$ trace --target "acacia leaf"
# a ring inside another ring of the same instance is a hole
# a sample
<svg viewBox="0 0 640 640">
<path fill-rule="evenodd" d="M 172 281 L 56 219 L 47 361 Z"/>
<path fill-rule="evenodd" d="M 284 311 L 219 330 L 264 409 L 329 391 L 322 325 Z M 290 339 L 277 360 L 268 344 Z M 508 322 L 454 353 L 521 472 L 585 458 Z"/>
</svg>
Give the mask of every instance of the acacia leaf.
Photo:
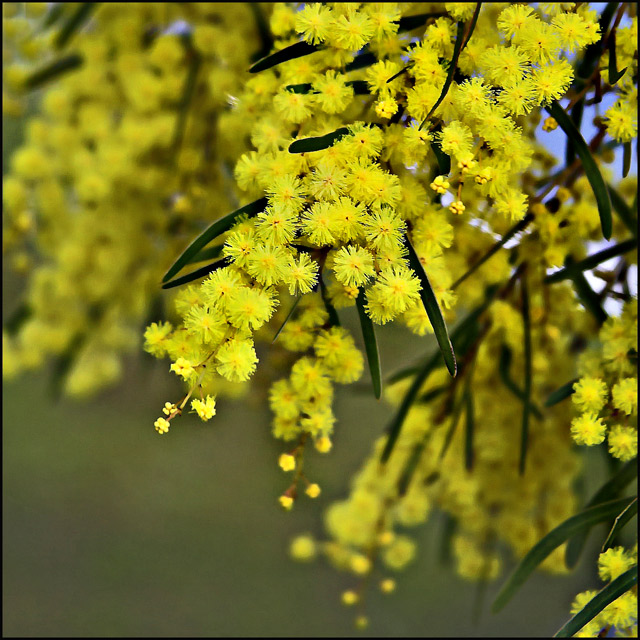
<svg viewBox="0 0 640 640">
<path fill-rule="evenodd" d="M 569 620 L 553 637 L 571 637 L 597 616 L 605 607 L 628 591 L 637 584 L 638 578 L 638 567 L 636 565 L 619 576 L 604 588 L 585 605 L 585 607 Z"/>
<path fill-rule="evenodd" d="M 545 107 L 547 111 L 557 122 L 567 136 L 572 142 L 575 150 L 582 163 L 585 174 L 592 188 L 597 203 L 603 236 L 608 240 L 612 233 L 612 222 L 611 203 L 608 190 L 601 173 L 582 135 L 565 111 L 557 101 L 553 101 L 549 106 Z"/>
<path fill-rule="evenodd" d="M 421 289 L 420 293 L 422 301 L 430 321 L 447 368 L 451 376 L 455 377 L 457 369 L 456 359 L 447 328 L 435 295 L 423 266 L 418 257 L 408 237 L 405 236 L 407 246 L 409 253 L 409 261 L 412 269 L 421 282 Z"/>
<path fill-rule="evenodd" d="M 571 278 L 576 272 L 580 272 L 592 269 L 598 265 L 612 258 L 626 253 L 633 250 L 637 247 L 637 238 L 631 238 L 596 253 L 578 262 L 570 263 L 572 264 L 548 276 L 544 279 L 544 283 L 549 284 L 559 282 L 565 279 Z"/>
<path fill-rule="evenodd" d="M 607 481 L 594 495 L 585 506 L 586 509 L 597 505 L 617 498 L 627 485 L 636 477 L 638 472 L 636 459 L 627 463 L 618 470 L 616 474 Z M 568 541 L 565 553 L 565 563 L 568 568 L 572 568 L 576 565 L 585 544 L 590 531 L 590 526 L 575 535 Z"/>
<path fill-rule="evenodd" d="M 25 88 L 29 90 L 35 89 L 43 85 L 49 81 L 54 80 L 67 73 L 82 66 L 84 60 L 82 56 L 78 54 L 71 54 L 54 61 L 37 70 L 32 73 L 25 79 L 24 84 Z"/>
<path fill-rule="evenodd" d="M 189 273 L 168 282 L 162 283 L 162 289 L 168 289 L 183 285 L 198 279 L 202 279 L 210 273 L 228 265 L 229 263 L 227 259 L 223 258 Z"/>
<path fill-rule="evenodd" d="M 638 501 L 636 497 L 632 503 L 622 512 L 617 516 L 609 533 L 602 546 L 602 553 L 612 546 L 617 536 L 624 527 L 633 517 L 637 515 L 638 509 Z"/>
<path fill-rule="evenodd" d="M 474 457 L 474 449 L 473 445 L 474 441 L 475 421 L 473 399 L 470 387 L 468 383 L 465 390 L 464 397 L 466 412 L 465 448 L 465 467 L 467 471 L 471 471 L 473 467 Z"/>
<path fill-rule="evenodd" d="M 527 274 L 525 270 L 522 275 L 521 282 L 522 316 L 523 320 L 524 336 L 524 376 L 523 405 L 523 412 L 521 432 L 521 442 L 519 468 L 520 475 L 524 474 L 526 462 L 526 456 L 528 448 L 529 430 L 529 420 L 531 409 L 532 373 L 532 345 L 530 311 L 530 305 L 527 281 Z"/>
<path fill-rule="evenodd" d="M 89 19 L 91 15 L 100 3 L 91 2 L 78 3 L 78 6 L 61 28 L 54 40 L 54 48 L 60 49 L 70 42 L 75 34 Z"/>
<path fill-rule="evenodd" d="M 166 282 L 182 269 L 202 249 L 211 241 L 221 234 L 229 230 L 240 216 L 245 214 L 251 217 L 264 210 L 267 205 L 267 198 L 263 197 L 246 205 L 227 215 L 215 221 L 192 242 L 174 263 L 163 277 L 162 281 Z"/>
<path fill-rule="evenodd" d="M 566 383 L 551 393 L 547 398 L 545 402 L 545 407 L 550 407 L 558 403 L 567 398 L 574 393 L 574 384 L 579 380 L 576 378 Z"/>
<path fill-rule="evenodd" d="M 381 370 L 380 359 L 374 327 L 371 319 L 367 314 L 365 308 L 365 297 L 364 288 L 361 288 L 356 299 L 356 304 L 361 326 L 374 393 L 376 399 L 380 399 L 382 386 L 381 379 Z"/>
<path fill-rule="evenodd" d="M 631 503 L 632 498 L 624 498 L 600 504 L 582 511 L 566 520 L 543 537 L 524 557 L 500 590 L 492 606 L 492 611 L 497 614 L 509 601 L 540 563 L 569 538 L 584 529 L 616 516 Z"/>
<path fill-rule="evenodd" d="M 276 341 L 282 331 L 292 316 L 299 303 L 303 296 L 297 295 L 295 300 L 282 324 L 277 331 L 272 341 L 272 345 Z"/>
<path fill-rule="evenodd" d="M 609 184 L 608 187 L 610 197 L 613 209 L 615 210 L 619 217 L 625 225 L 634 236 L 637 236 L 637 220 L 632 209 L 626 203 L 620 194 Z"/>
<path fill-rule="evenodd" d="M 310 44 L 304 41 L 300 41 L 281 49 L 266 56 L 255 62 L 249 69 L 249 73 L 257 73 L 273 67 L 282 63 L 296 58 L 305 56 L 325 48 L 321 45 Z"/>
<path fill-rule="evenodd" d="M 310 137 L 293 141 L 288 148 L 289 153 L 303 153 L 321 150 L 331 147 L 336 142 L 344 136 L 349 134 L 349 129 L 345 127 L 341 127 L 336 130 L 322 136 Z"/>
<path fill-rule="evenodd" d="M 609 84 L 613 86 L 620 80 L 627 70 L 626 66 L 623 70 L 618 70 L 617 65 L 616 42 L 616 29 L 614 28 L 611 32 L 608 42 L 609 56 L 608 74 L 609 76 Z"/>
</svg>

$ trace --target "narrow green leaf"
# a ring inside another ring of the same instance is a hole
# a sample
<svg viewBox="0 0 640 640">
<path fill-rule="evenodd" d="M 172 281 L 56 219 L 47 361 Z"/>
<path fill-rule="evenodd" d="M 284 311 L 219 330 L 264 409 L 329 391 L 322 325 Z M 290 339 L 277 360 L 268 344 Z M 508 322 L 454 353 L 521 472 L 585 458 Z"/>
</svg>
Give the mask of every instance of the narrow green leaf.
<svg viewBox="0 0 640 640">
<path fill-rule="evenodd" d="M 527 276 L 526 271 L 522 274 L 521 283 L 522 312 L 524 332 L 524 377 L 523 412 L 521 435 L 521 443 L 519 469 L 520 475 L 524 474 L 526 462 L 526 456 L 528 447 L 529 425 L 529 418 L 531 410 L 532 372 L 532 345 L 529 296 L 527 282 Z"/>
<path fill-rule="evenodd" d="M 162 283 L 162 289 L 167 289 L 174 288 L 198 279 L 201 279 L 216 270 L 226 266 L 230 263 L 224 258 L 203 267 L 168 282 Z"/>
<path fill-rule="evenodd" d="M 398 33 L 402 32 L 411 31 L 420 27 L 424 26 L 429 19 L 434 18 L 442 17 L 447 15 L 446 12 L 433 12 L 429 13 L 418 14 L 411 16 L 407 16 L 400 18 L 399 22 Z"/>
<path fill-rule="evenodd" d="M 603 485 L 594 495 L 585 506 L 585 508 L 590 508 L 602 503 L 610 501 L 618 497 L 628 484 L 636 477 L 638 472 L 636 459 L 633 459 L 618 470 L 618 472 Z M 568 542 L 565 554 L 565 563 L 568 568 L 573 568 L 577 563 L 585 544 L 590 531 L 590 527 L 583 530 L 572 537 Z"/>
<path fill-rule="evenodd" d="M 356 299 L 356 304 L 359 316 L 372 382 L 375 398 L 379 399 L 381 395 L 381 366 L 376 337 L 373 324 L 371 319 L 367 314 L 365 308 L 365 295 L 364 288 L 361 288 Z"/>
<path fill-rule="evenodd" d="M 288 149 L 289 153 L 302 153 L 322 150 L 331 147 L 336 142 L 344 136 L 349 134 L 349 129 L 345 127 L 342 127 L 338 129 L 322 136 L 312 137 L 296 140 L 290 144 Z"/>
<path fill-rule="evenodd" d="M 449 388 L 449 385 L 441 385 L 431 390 L 426 392 L 417 399 L 421 404 L 425 404 L 436 398 Z"/>
<path fill-rule="evenodd" d="M 299 303 L 302 298 L 302 295 L 297 295 L 295 300 L 285 319 L 282 324 L 277 331 L 272 341 L 273 345 L 282 331 L 292 316 Z"/>
<path fill-rule="evenodd" d="M 544 406 L 546 407 L 550 407 L 558 403 L 567 398 L 574 393 L 573 385 L 578 381 L 578 378 L 575 378 L 554 391 L 548 396 Z"/>
<path fill-rule="evenodd" d="M 71 14 L 56 36 L 54 42 L 54 47 L 59 50 L 69 43 L 78 30 L 88 21 L 91 15 L 100 3 L 92 2 L 87 2 L 83 3 L 78 3 L 77 9 Z"/>
<path fill-rule="evenodd" d="M 581 272 L 595 268 L 598 265 L 614 257 L 624 254 L 637 248 L 637 238 L 630 239 L 609 247 L 586 258 L 580 261 L 562 269 L 548 276 L 544 279 L 544 283 L 549 284 L 555 283 L 572 277 L 577 272 Z"/>
<path fill-rule="evenodd" d="M 637 237 L 637 220 L 632 209 L 628 206 L 623 198 L 610 184 L 608 188 L 613 208 L 616 212 L 621 220 L 633 235 Z"/>
<path fill-rule="evenodd" d="M 608 316 L 602 307 L 601 302 L 599 297 L 591 287 L 582 272 L 573 272 L 572 277 L 575 290 L 581 302 L 585 307 L 595 318 L 600 326 L 607 320 Z M 571 264 L 571 260 L 567 260 L 569 267 Z"/>
<path fill-rule="evenodd" d="M 405 395 L 398 410 L 392 420 L 388 428 L 388 437 L 380 459 L 382 464 L 386 463 L 392 452 L 407 414 L 412 405 L 416 399 L 423 384 L 431 373 L 437 366 L 440 359 L 437 351 L 423 366 L 415 377 L 409 389 Z"/>
<path fill-rule="evenodd" d="M 273 46 L 273 39 L 268 22 L 260 5 L 260 3 L 254 2 L 250 2 L 245 4 L 247 4 L 252 12 L 253 13 L 261 44 L 260 50 L 256 53 L 252 59 L 252 61 L 260 59 L 269 54 L 270 51 Z"/>
<path fill-rule="evenodd" d="M 416 444 L 399 479 L 397 490 L 398 496 L 401 497 L 405 495 L 412 478 L 416 470 L 426 444 L 426 440 L 424 439 L 417 444 Z"/>
<path fill-rule="evenodd" d="M 54 359 L 51 374 L 49 389 L 54 400 L 58 400 L 61 398 L 67 376 L 71 370 L 80 350 L 86 341 L 86 333 L 80 333 L 75 335 L 65 351 Z"/>
<path fill-rule="evenodd" d="M 451 376 L 455 377 L 457 369 L 456 360 L 445 322 L 440 309 L 438 303 L 423 266 L 418 257 L 408 237 L 405 236 L 407 246 L 409 253 L 409 258 L 410 266 L 420 280 L 422 287 L 420 293 L 424 306 L 432 326 L 446 365 Z"/>
<path fill-rule="evenodd" d="M 224 247 L 223 243 L 215 246 L 205 248 L 200 251 L 194 256 L 189 260 L 188 264 L 191 264 L 203 261 L 212 260 L 220 256 Z"/>
<path fill-rule="evenodd" d="M 439 458 L 440 462 L 445 456 L 450 446 L 462 413 L 462 411 L 465 405 L 463 397 L 454 407 L 452 414 L 452 418 L 444 440 L 442 448 L 440 452 Z"/>
<path fill-rule="evenodd" d="M 312 91 L 313 86 L 312 83 L 300 83 L 302 84 L 288 85 L 284 89 L 290 92 L 298 94 L 307 94 Z"/>
<path fill-rule="evenodd" d="M 601 551 L 603 552 L 612 546 L 620 532 L 624 527 L 633 517 L 637 515 L 638 509 L 638 501 L 636 497 L 632 503 L 616 517 L 615 521 L 604 543 L 603 543 Z"/>
<path fill-rule="evenodd" d="M 189 65 L 187 74 L 182 91 L 182 96 L 178 108 L 178 115 L 174 132 L 172 144 L 173 153 L 177 159 L 177 152 L 181 145 L 184 135 L 189 109 L 192 103 L 197 84 L 197 77 L 201 66 L 202 60 L 201 56 L 193 46 L 189 37 L 183 39 L 183 43 L 187 51 L 188 65 Z"/>
<path fill-rule="evenodd" d="M 391 82 L 405 73 L 411 68 L 412 64 L 408 64 L 399 71 L 392 76 L 387 80 L 387 84 Z"/>
<path fill-rule="evenodd" d="M 422 129 L 431 116 L 440 105 L 446 96 L 452 83 L 457 66 L 458 58 L 462 49 L 465 24 L 464 22 L 458 22 L 456 38 L 452 59 L 450 63 L 446 79 L 438 99 L 434 105 L 432 106 L 427 115 L 422 122 L 419 129 Z"/>
<path fill-rule="evenodd" d="M 616 516 L 631 503 L 632 498 L 625 498 L 600 504 L 585 510 L 571 517 L 555 528 L 546 535 L 528 552 L 502 587 L 492 606 L 492 611 L 497 614 L 511 599 L 516 592 L 541 562 L 569 538 L 585 528 L 605 521 Z"/>
<path fill-rule="evenodd" d="M 533 214 L 528 213 L 525 217 L 504 234 L 504 236 L 498 241 L 473 265 L 459 278 L 449 287 L 453 290 L 463 282 L 490 258 L 503 246 L 512 238 L 527 227 L 534 218 Z"/>
<path fill-rule="evenodd" d="M 211 241 L 221 234 L 229 230 L 240 216 L 245 214 L 251 217 L 264 210 L 267 205 L 267 198 L 263 197 L 246 205 L 227 215 L 217 220 L 203 232 L 189 245 L 164 276 L 162 281 L 166 282 L 182 269 L 202 249 Z"/>
<path fill-rule="evenodd" d="M 363 48 L 363 52 L 354 57 L 353 60 L 344 67 L 344 71 L 347 72 L 365 68 L 374 64 L 378 61 L 377 57 L 369 51 Z"/>
<path fill-rule="evenodd" d="M 346 82 L 347 85 L 351 86 L 354 90 L 355 95 L 369 95 L 370 93 L 369 87 L 367 82 L 363 80 L 355 80 Z"/>
<path fill-rule="evenodd" d="M 585 607 L 566 623 L 553 637 L 572 637 L 589 622 L 595 618 L 605 607 L 617 599 L 637 584 L 638 578 L 638 567 L 636 565 L 619 576 L 604 588 L 591 600 L 585 606 Z"/>
<path fill-rule="evenodd" d="M 25 80 L 24 85 L 27 90 L 32 90 L 37 88 L 52 80 L 54 80 L 65 74 L 78 68 L 83 64 L 84 60 L 82 56 L 78 54 L 72 54 L 52 62 L 30 74 Z"/>
<path fill-rule="evenodd" d="M 4 323 L 3 330 L 7 335 L 12 336 L 18 332 L 22 326 L 33 314 L 33 309 L 26 303 L 21 303 Z"/>
<path fill-rule="evenodd" d="M 61 2 L 53 3 L 43 23 L 44 28 L 48 28 L 54 25 L 62 16 L 65 11 L 67 3 Z"/>
<path fill-rule="evenodd" d="M 609 63 L 608 67 L 609 77 L 609 84 L 614 86 L 626 72 L 626 67 L 619 71 L 617 67 L 616 40 L 616 30 L 615 28 L 611 31 L 608 43 L 609 55 Z"/>
<path fill-rule="evenodd" d="M 438 168 L 440 175 L 448 175 L 451 170 L 451 161 L 450 156 L 443 152 L 439 141 L 433 140 L 431 143 L 431 147 L 433 151 L 436 158 L 438 164 Z"/>
<path fill-rule="evenodd" d="M 319 281 L 321 296 L 326 309 L 329 316 L 329 323 L 331 327 L 337 326 L 341 326 L 340 320 L 336 310 L 332 304 L 329 298 L 327 290 L 321 272 L 319 276 Z"/>
<path fill-rule="evenodd" d="M 632 150 L 631 141 L 624 143 L 623 148 L 623 164 L 622 177 L 626 178 L 629 173 L 631 165 L 632 154 Z"/>
<path fill-rule="evenodd" d="M 466 412 L 465 448 L 465 467 L 467 471 L 471 471 L 473 467 L 474 457 L 474 448 L 473 448 L 475 424 L 473 401 L 470 385 L 468 383 L 465 390 L 464 397 Z"/>
<path fill-rule="evenodd" d="M 611 236 L 612 230 L 612 223 L 611 204 L 606 184 L 594 159 L 583 137 L 562 107 L 557 101 L 553 101 L 545 110 L 556 120 L 565 133 L 572 141 L 577 154 L 581 161 L 586 175 L 590 183 L 595 196 L 599 212 L 603 236 L 608 240 Z"/>
<path fill-rule="evenodd" d="M 501 348 L 499 363 L 499 372 L 503 383 L 507 389 L 513 393 L 516 397 L 522 401 L 525 399 L 525 394 L 511 377 L 510 372 L 510 367 L 512 359 L 512 353 L 509 347 L 504 343 Z M 543 419 L 542 411 L 532 402 L 531 405 L 531 413 L 539 420 Z"/>
<path fill-rule="evenodd" d="M 321 45 L 310 44 L 304 41 L 300 41 L 266 56 L 253 64 L 249 69 L 249 73 L 257 73 L 273 67 L 282 63 L 296 58 L 305 56 L 325 48 Z"/>
<path fill-rule="evenodd" d="M 408 377 L 416 375 L 421 369 L 423 365 L 411 365 L 413 366 L 406 367 L 390 375 L 387 379 L 387 384 L 393 384 Z"/>
</svg>

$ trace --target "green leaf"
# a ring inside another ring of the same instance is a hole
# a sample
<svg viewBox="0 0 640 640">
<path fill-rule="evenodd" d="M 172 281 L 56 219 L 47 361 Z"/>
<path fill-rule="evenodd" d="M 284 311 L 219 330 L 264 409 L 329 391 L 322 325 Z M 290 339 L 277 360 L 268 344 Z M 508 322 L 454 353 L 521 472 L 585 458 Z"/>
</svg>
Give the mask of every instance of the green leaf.
<svg viewBox="0 0 640 640">
<path fill-rule="evenodd" d="M 454 406 L 451 422 L 447 431 L 439 457 L 440 462 L 443 459 L 447 452 L 451 443 L 461 416 L 464 405 L 463 398 Z"/>
<path fill-rule="evenodd" d="M 273 46 L 273 39 L 268 22 L 260 5 L 260 3 L 254 2 L 249 2 L 248 5 L 254 16 L 258 33 L 260 38 L 261 46 L 260 50 L 252 57 L 252 61 L 261 59 L 268 54 Z"/>
<path fill-rule="evenodd" d="M 626 72 L 626 67 L 619 71 L 617 67 L 616 42 L 616 30 L 615 28 L 611 31 L 608 43 L 609 55 L 609 63 L 608 67 L 609 77 L 609 84 L 614 86 Z"/>
<path fill-rule="evenodd" d="M 227 215 L 219 219 L 212 224 L 193 241 L 170 268 L 161 281 L 166 282 L 182 269 L 198 252 L 219 235 L 229 230 L 240 216 L 245 214 L 251 217 L 264 210 L 267 205 L 267 198 L 263 197 L 246 205 Z"/>
<path fill-rule="evenodd" d="M 24 85 L 27 90 L 32 90 L 37 88 L 52 80 L 54 80 L 65 74 L 82 66 L 84 60 L 82 56 L 78 54 L 72 54 L 54 61 L 43 67 L 31 73 L 25 80 Z"/>
<path fill-rule="evenodd" d="M 457 66 L 458 58 L 462 49 L 465 24 L 464 22 L 458 22 L 456 38 L 452 59 L 450 63 L 446 79 L 438 99 L 434 105 L 431 108 L 418 129 L 422 129 L 431 116 L 440 105 L 446 96 L 452 83 Z"/>
<path fill-rule="evenodd" d="M 100 3 L 92 2 L 87 2 L 83 3 L 79 3 L 76 9 L 62 27 L 56 36 L 54 42 L 54 47 L 59 50 L 69 43 L 78 30 L 88 21 L 91 15 Z"/>
<path fill-rule="evenodd" d="M 362 80 L 354 80 L 352 81 L 347 81 L 345 84 L 352 87 L 356 95 L 369 95 L 370 93 L 367 82 Z M 290 92 L 298 94 L 309 94 L 313 89 L 312 83 L 302 83 L 300 84 L 288 85 L 284 88 Z M 318 93 L 317 91 L 312 93 Z"/>
<path fill-rule="evenodd" d="M 554 391 L 548 396 L 544 406 L 546 407 L 550 407 L 558 403 L 567 398 L 574 393 L 573 385 L 578 381 L 578 378 L 575 378 Z"/>
<path fill-rule="evenodd" d="M 595 318 L 600 326 L 607 320 L 608 316 L 602 307 L 601 302 L 599 297 L 589 284 L 582 272 L 573 272 L 572 278 L 577 295 L 580 300 L 585 307 Z M 571 259 L 567 259 L 569 269 L 572 263 Z"/>
<path fill-rule="evenodd" d="M 273 67 L 282 63 L 296 58 L 305 56 L 325 48 L 321 45 L 310 44 L 304 41 L 300 41 L 264 57 L 253 64 L 249 69 L 249 73 L 257 73 Z"/>
<path fill-rule="evenodd" d="M 556 120 L 567 136 L 571 139 L 577 154 L 581 161 L 586 175 L 591 185 L 597 204 L 600 217 L 602 232 L 606 240 L 610 239 L 612 232 L 612 223 L 611 204 L 606 184 L 594 159 L 584 139 L 579 131 L 561 106 L 557 101 L 553 101 L 545 110 Z"/>
<path fill-rule="evenodd" d="M 555 283 L 572 277 L 577 272 L 581 272 L 595 268 L 598 265 L 612 258 L 626 253 L 633 250 L 637 247 L 637 238 L 630 239 L 609 247 L 586 258 L 576 263 L 575 262 L 568 266 L 548 276 L 544 279 L 544 283 L 549 284 Z"/>
<path fill-rule="evenodd" d="M 392 420 L 388 428 L 388 437 L 380 459 L 381 463 L 385 464 L 389 458 L 392 452 L 407 414 L 417 397 L 421 387 L 433 370 L 437 367 L 439 360 L 439 354 L 435 353 L 427 361 L 419 371 L 404 397 L 398 410 Z"/>
<path fill-rule="evenodd" d="M 632 209 L 628 206 L 623 198 L 610 184 L 608 188 L 613 208 L 616 212 L 621 220 L 633 235 L 637 237 L 637 220 Z"/>
<path fill-rule="evenodd" d="M 345 73 L 351 71 L 360 69 L 365 68 L 374 64 L 378 61 L 376 56 L 369 51 L 363 48 L 363 53 L 358 54 L 351 62 L 346 65 L 344 69 Z"/>
<path fill-rule="evenodd" d="M 297 295 L 295 300 L 291 308 L 282 324 L 277 331 L 272 341 L 272 345 L 275 342 L 287 323 L 289 321 L 303 296 Z"/>
<path fill-rule="evenodd" d="M 313 86 L 312 83 L 300 83 L 302 84 L 288 85 L 284 89 L 290 92 L 298 94 L 307 94 L 312 91 Z"/>
<path fill-rule="evenodd" d="M 499 371 L 502 381 L 506 388 L 514 394 L 519 399 L 524 402 L 525 394 L 511 377 L 510 372 L 510 367 L 512 359 L 512 353 L 510 348 L 504 343 L 501 348 L 499 363 Z M 543 420 L 543 415 L 539 408 L 533 403 L 531 403 L 531 413 L 539 420 Z"/>
<path fill-rule="evenodd" d="M 410 63 L 404 67 L 399 71 L 390 77 L 386 82 L 389 83 L 391 82 L 405 73 L 411 68 L 412 64 Z"/>
<path fill-rule="evenodd" d="M 585 607 L 566 623 L 553 637 L 571 637 L 597 616 L 606 606 L 613 602 L 637 584 L 638 578 L 638 567 L 636 565 L 618 577 L 605 587 L 585 605 Z"/>
<path fill-rule="evenodd" d="M 21 303 L 4 323 L 3 330 L 7 335 L 12 336 L 18 332 L 22 326 L 33 314 L 33 309 L 26 303 Z"/>
<path fill-rule="evenodd" d="M 189 260 L 188 264 L 191 264 L 203 261 L 212 260 L 220 256 L 224 247 L 223 243 L 215 246 L 205 248 L 200 251 L 194 256 Z"/>
<path fill-rule="evenodd" d="M 464 397 L 466 412 L 465 448 L 465 467 L 467 471 L 471 471 L 473 467 L 474 455 L 473 443 L 474 439 L 475 423 L 473 401 L 470 384 L 467 384 L 465 390 Z"/>
<path fill-rule="evenodd" d="M 62 16 L 65 11 L 67 3 L 61 2 L 53 3 L 43 23 L 44 28 L 48 28 L 54 25 Z"/>
<path fill-rule="evenodd" d="M 628 484 L 636 477 L 638 472 L 636 459 L 627 463 L 597 491 L 585 506 L 585 508 L 590 508 L 602 503 L 608 502 L 618 497 Z M 583 530 L 571 538 L 568 543 L 565 554 L 565 563 L 568 568 L 573 568 L 577 563 L 585 544 L 590 531 L 590 527 Z"/>
<path fill-rule="evenodd" d="M 585 510 L 571 517 L 555 528 L 542 538 L 524 557 L 503 586 L 497 596 L 492 607 L 492 612 L 497 613 L 508 603 L 519 588 L 528 578 L 538 565 L 558 547 L 572 536 L 586 528 L 607 520 L 616 516 L 631 503 L 632 498 L 625 498 L 600 504 Z"/>
<path fill-rule="evenodd" d="M 638 501 L 636 497 L 632 503 L 623 511 L 617 516 L 611 529 L 602 547 L 601 551 L 604 552 L 614 544 L 616 538 L 624 527 L 633 517 L 637 515 L 638 509 Z"/>
<path fill-rule="evenodd" d="M 356 299 L 356 304 L 360 320 L 362 331 L 372 382 L 375 398 L 379 399 L 381 395 L 381 366 L 376 337 L 373 324 L 365 309 L 365 295 L 364 288 L 361 288 Z"/>
<path fill-rule="evenodd" d="M 428 20 L 432 18 L 436 18 L 446 16 L 446 12 L 433 12 L 429 13 L 426 13 L 407 16 L 400 18 L 399 22 L 398 33 L 414 30 L 425 25 Z"/>
<path fill-rule="evenodd" d="M 188 70 L 182 92 L 181 100 L 178 106 L 178 115 L 174 132 L 172 144 L 173 152 L 176 158 L 184 136 L 189 109 L 192 103 L 197 84 L 197 78 L 202 62 L 202 58 L 191 42 L 190 36 L 181 39 L 187 52 Z"/>
<path fill-rule="evenodd" d="M 162 283 L 162 289 L 167 289 L 174 288 L 198 279 L 202 279 L 212 272 L 228 265 L 229 263 L 227 259 L 224 258 L 215 262 L 168 282 Z"/>
<path fill-rule="evenodd" d="M 526 456 L 528 447 L 529 425 L 529 418 L 531 410 L 532 372 L 532 345 L 529 296 L 527 282 L 527 275 L 525 270 L 521 279 L 522 312 L 524 332 L 524 382 L 523 405 L 523 414 L 521 432 L 521 443 L 519 469 L 520 475 L 524 474 L 526 462 Z"/>
<path fill-rule="evenodd" d="M 411 480 L 416 470 L 426 444 L 426 439 L 424 439 L 417 444 L 416 444 L 399 479 L 397 489 L 398 497 L 403 497 L 406 493 Z"/>
<path fill-rule="evenodd" d="M 332 304 L 329 298 L 327 290 L 321 272 L 319 276 L 319 281 L 321 296 L 325 307 L 329 316 L 329 322 L 330 326 L 341 326 L 340 320 L 336 310 Z"/>
<path fill-rule="evenodd" d="M 420 280 L 422 287 L 420 293 L 422 301 L 432 326 L 446 365 L 451 376 L 455 377 L 457 369 L 456 360 L 455 356 L 446 325 L 434 293 L 422 264 L 419 259 L 408 237 L 405 236 L 407 246 L 409 253 L 409 258 L 410 266 Z"/>
<path fill-rule="evenodd" d="M 349 134 L 349 129 L 345 127 L 343 127 L 322 136 L 312 137 L 296 140 L 290 144 L 288 149 L 289 153 L 302 153 L 322 150 L 330 147 L 341 138 Z"/>
<path fill-rule="evenodd" d="M 527 227 L 534 218 L 533 214 L 528 213 L 523 219 L 506 232 L 502 238 L 498 241 L 473 265 L 459 278 L 449 287 L 453 290 L 463 282 L 490 258 L 503 246 L 512 238 Z"/>
<path fill-rule="evenodd" d="M 439 141 L 433 140 L 431 143 L 431 147 L 433 151 L 436 158 L 438 164 L 438 168 L 440 175 L 448 175 L 451 170 L 451 160 L 449 156 L 441 150 L 441 146 Z"/>
<path fill-rule="evenodd" d="M 449 385 L 441 385 L 431 390 L 426 392 L 421 396 L 420 396 L 418 400 L 421 404 L 425 404 L 436 398 L 449 388 Z"/>
<path fill-rule="evenodd" d="M 631 141 L 624 143 L 623 148 L 623 164 L 622 177 L 626 178 L 629 173 L 631 165 L 632 154 L 632 150 Z"/>
</svg>

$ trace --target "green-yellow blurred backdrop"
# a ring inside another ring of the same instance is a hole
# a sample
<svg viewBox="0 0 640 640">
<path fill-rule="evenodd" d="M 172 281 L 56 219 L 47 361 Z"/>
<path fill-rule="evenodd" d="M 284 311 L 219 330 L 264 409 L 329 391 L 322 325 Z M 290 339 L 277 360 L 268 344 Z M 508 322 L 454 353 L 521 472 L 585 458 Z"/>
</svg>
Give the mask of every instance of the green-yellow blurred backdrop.
<svg viewBox="0 0 640 640">
<path fill-rule="evenodd" d="M 167 364 L 141 356 L 128 359 L 125 378 L 118 387 L 89 401 L 53 400 L 48 374 L 40 373 L 3 383 L 3 560 L 3 636 L 328 636 L 363 635 L 353 629 L 354 612 L 340 605 L 340 592 L 355 585 L 352 576 L 338 573 L 321 560 L 310 566 L 295 563 L 287 557 L 288 541 L 299 532 L 323 533 L 322 512 L 331 501 L 345 497 L 349 480 L 392 414 L 389 407 L 368 394 L 340 388 L 336 402 L 337 425 L 333 451 L 327 456 L 313 456 L 312 476 L 324 489 L 318 501 L 300 500 L 290 514 L 280 510 L 276 499 L 288 484 L 276 463 L 281 447 L 269 435 L 269 412 L 263 398 L 218 401 L 218 415 L 206 425 L 190 415 L 177 420 L 169 435 L 159 436 L 152 425 L 165 401 L 175 399 L 181 390 Z M 443 520 L 436 512 L 427 525 L 408 532 L 419 542 L 418 558 L 399 578 L 396 593 L 384 596 L 371 589 L 368 601 L 370 624 L 365 636 L 549 636 L 565 622 L 574 593 L 599 585 L 595 576 L 595 535 L 575 574 L 562 577 L 535 575 L 502 613 L 494 617 L 487 609 L 502 579 L 488 587 L 478 623 L 473 618 L 477 587 L 456 577 L 452 567 L 443 564 L 439 549 Z M 385 373 L 431 348 L 430 338 L 418 339 L 400 328 L 384 327 L 379 336 Z M 16 305 L 25 282 L 3 269 L 3 314 L 5 318 Z M 4 123 L 3 164 L 20 138 L 21 121 L 8 119 Z M 586 479 L 585 494 L 591 493 L 602 479 L 594 476 Z"/>
</svg>

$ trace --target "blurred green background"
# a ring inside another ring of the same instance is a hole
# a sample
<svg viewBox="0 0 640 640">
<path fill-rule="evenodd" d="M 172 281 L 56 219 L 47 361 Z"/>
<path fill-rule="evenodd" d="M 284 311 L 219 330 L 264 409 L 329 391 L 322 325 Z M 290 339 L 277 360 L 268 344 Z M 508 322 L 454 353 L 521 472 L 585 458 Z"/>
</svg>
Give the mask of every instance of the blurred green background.
<svg viewBox="0 0 640 640">
<path fill-rule="evenodd" d="M 388 406 L 346 387 L 338 390 L 335 409 L 339 420 L 333 450 L 328 456 L 312 456 L 312 476 L 324 489 L 318 501 L 300 500 L 291 513 L 282 512 L 276 500 L 288 483 L 275 462 L 283 447 L 271 438 L 266 401 L 219 400 L 217 417 L 205 425 L 191 415 L 179 419 L 167 436 L 159 437 L 152 425 L 165 401 L 176 398 L 180 388 L 167 363 L 151 361 L 142 356 L 128 360 L 125 378 L 118 387 L 88 402 L 53 401 L 46 372 L 3 383 L 3 606 L 3 636 L 326 636 L 363 635 L 353 629 L 353 611 L 340 605 L 340 593 L 355 581 L 320 561 L 309 567 L 288 559 L 288 542 L 294 535 L 307 531 L 323 537 L 322 513 L 329 503 L 346 495 L 349 480 L 384 427 L 391 412 Z M 454 576 L 453 567 L 442 564 L 439 551 L 442 519 L 435 513 L 427 525 L 410 531 L 420 544 L 417 560 L 399 576 L 396 593 L 384 596 L 372 589 L 368 600 L 369 636 L 549 636 L 567 620 L 571 601 L 577 592 L 595 586 L 596 535 L 575 573 L 566 577 L 534 576 L 500 615 L 494 616 L 487 609 L 503 578 L 488 588 L 479 622 L 472 619 L 477 587 Z M 432 346 L 396 327 L 384 327 L 380 334 L 384 372 L 388 372 Z M 3 270 L 3 317 L 17 305 L 24 282 Z M 4 121 L 3 164 L 21 137 L 20 120 Z M 601 483 L 602 473 L 589 476 L 584 489 L 588 495 Z"/>
</svg>

